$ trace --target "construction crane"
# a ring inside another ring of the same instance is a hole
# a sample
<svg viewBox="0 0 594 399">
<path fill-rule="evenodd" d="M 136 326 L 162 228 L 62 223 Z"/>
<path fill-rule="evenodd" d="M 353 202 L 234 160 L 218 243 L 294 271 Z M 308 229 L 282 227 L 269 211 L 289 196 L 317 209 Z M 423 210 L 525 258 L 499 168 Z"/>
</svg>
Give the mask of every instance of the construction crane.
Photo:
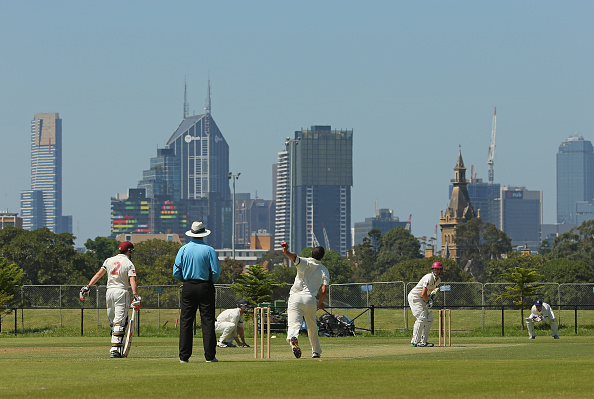
<svg viewBox="0 0 594 399">
<path fill-rule="evenodd" d="M 319 242 L 316 237 L 311 226 L 308 226 L 309 231 L 310 230 L 312 237 L 312 245 L 313 247 L 317 247 L 320 246 Z"/>
<path fill-rule="evenodd" d="M 488 173 L 488 177 L 489 185 L 493 185 L 494 181 L 494 168 L 493 170 L 494 162 L 495 145 L 496 135 L 496 106 L 494 109 L 494 114 L 492 124 L 491 140 L 490 143 L 487 163 L 489 168 Z"/>
<path fill-rule="evenodd" d="M 411 230 L 411 222 L 412 214 L 410 214 L 407 222 L 405 226 L 405 228 L 410 234 Z"/>
<path fill-rule="evenodd" d="M 330 250 L 330 244 L 327 233 L 325 227 L 324 223 L 323 225 L 323 231 L 325 243 L 326 246 L 325 250 Z"/>
</svg>

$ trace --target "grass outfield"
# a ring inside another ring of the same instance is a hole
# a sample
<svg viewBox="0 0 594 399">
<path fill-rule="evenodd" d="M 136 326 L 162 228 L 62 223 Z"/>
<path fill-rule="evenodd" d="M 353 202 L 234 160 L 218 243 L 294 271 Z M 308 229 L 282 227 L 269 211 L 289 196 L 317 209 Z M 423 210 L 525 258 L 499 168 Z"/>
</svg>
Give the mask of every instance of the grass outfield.
<svg viewBox="0 0 594 399">
<path fill-rule="evenodd" d="M 168 398 L 172 397 L 243 398 L 379 397 L 383 398 L 458 397 L 466 398 L 563 397 L 581 398 L 591 397 L 594 390 L 592 336 L 562 336 L 560 340 L 553 340 L 548 330 L 533 340 L 526 337 L 454 337 L 452 348 L 411 348 L 407 337 L 370 337 L 320 338 L 324 353 L 321 359 L 310 359 L 307 337 L 300 338 L 305 357 L 296 360 L 281 335 L 272 340 L 272 359 L 254 360 L 252 348 L 235 348 L 217 349 L 218 363 L 204 363 L 201 338 L 195 340 L 195 353 L 188 364 L 179 364 L 177 354 L 177 339 L 169 337 L 135 337 L 129 359 L 112 359 L 108 357 L 109 337 L 81 337 L 15 338 L 4 336 L 0 339 L 0 397 L 99 398 Z"/>
</svg>

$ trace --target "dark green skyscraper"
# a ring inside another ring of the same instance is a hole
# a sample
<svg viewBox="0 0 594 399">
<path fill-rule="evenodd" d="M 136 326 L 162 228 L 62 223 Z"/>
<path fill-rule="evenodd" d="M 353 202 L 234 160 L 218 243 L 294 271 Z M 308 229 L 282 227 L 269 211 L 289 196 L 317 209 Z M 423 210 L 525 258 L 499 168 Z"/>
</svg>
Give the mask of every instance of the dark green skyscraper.
<svg viewBox="0 0 594 399">
<path fill-rule="evenodd" d="M 283 241 L 288 241 L 292 250 L 299 252 L 304 248 L 314 246 L 316 241 L 321 245 L 345 255 L 351 244 L 351 189 L 353 182 L 352 156 L 353 130 L 334 130 L 329 126 L 312 126 L 311 129 L 305 129 L 295 132 L 294 139 L 287 139 L 287 151 L 280 152 L 277 179 L 277 203 L 275 245 Z"/>
</svg>

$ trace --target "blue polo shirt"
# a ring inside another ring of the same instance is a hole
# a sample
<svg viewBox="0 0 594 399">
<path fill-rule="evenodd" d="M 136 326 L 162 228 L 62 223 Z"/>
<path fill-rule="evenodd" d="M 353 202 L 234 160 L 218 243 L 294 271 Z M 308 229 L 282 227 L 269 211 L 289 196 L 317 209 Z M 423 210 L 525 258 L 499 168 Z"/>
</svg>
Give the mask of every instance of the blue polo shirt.
<svg viewBox="0 0 594 399">
<path fill-rule="evenodd" d="M 192 280 L 197 280 L 210 281 L 215 284 L 220 277 L 221 269 L 219 260 L 215 250 L 200 239 L 192 239 L 192 241 L 181 247 L 177 254 L 173 268 L 173 276 L 181 281 Z"/>
</svg>

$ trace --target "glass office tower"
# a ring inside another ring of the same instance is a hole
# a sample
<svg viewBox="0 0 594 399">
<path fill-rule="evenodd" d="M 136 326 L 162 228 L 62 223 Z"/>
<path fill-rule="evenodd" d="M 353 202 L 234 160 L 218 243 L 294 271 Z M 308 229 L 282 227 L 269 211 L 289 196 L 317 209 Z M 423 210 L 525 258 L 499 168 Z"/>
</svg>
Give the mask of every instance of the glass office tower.
<svg viewBox="0 0 594 399">
<path fill-rule="evenodd" d="M 591 202 L 594 197 L 594 155 L 592 143 L 586 140 L 581 136 L 572 136 L 560 145 L 556 158 L 557 164 L 557 223 L 565 223 L 576 224 L 578 223 L 576 203 L 584 201 Z"/>
<path fill-rule="evenodd" d="M 31 190 L 21 191 L 21 215 L 23 219 L 23 228 L 27 230 L 33 230 L 44 227 L 55 233 L 72 232 L 72 216 L 62 216 L 62 121 L 57 113 L 36 113 L 31 124 Z"/>
<path fill-rule="evenodd" d="M 353 182 L 352 155 L 353 130 L 334 130 L 329 126 L 312 126 L 311 128 L 295 132 L 294 138 L 286 141 L 287 151 L 279 154 L 276 197 L 277 203 L 275 245 L 282 241 L 289 241 L 290 249 L 299 253 L 303 248 L 315 246 L 316 241 L 321 245 L 345 255 L 351 244 L 351 189 Z"/>
</svg>

